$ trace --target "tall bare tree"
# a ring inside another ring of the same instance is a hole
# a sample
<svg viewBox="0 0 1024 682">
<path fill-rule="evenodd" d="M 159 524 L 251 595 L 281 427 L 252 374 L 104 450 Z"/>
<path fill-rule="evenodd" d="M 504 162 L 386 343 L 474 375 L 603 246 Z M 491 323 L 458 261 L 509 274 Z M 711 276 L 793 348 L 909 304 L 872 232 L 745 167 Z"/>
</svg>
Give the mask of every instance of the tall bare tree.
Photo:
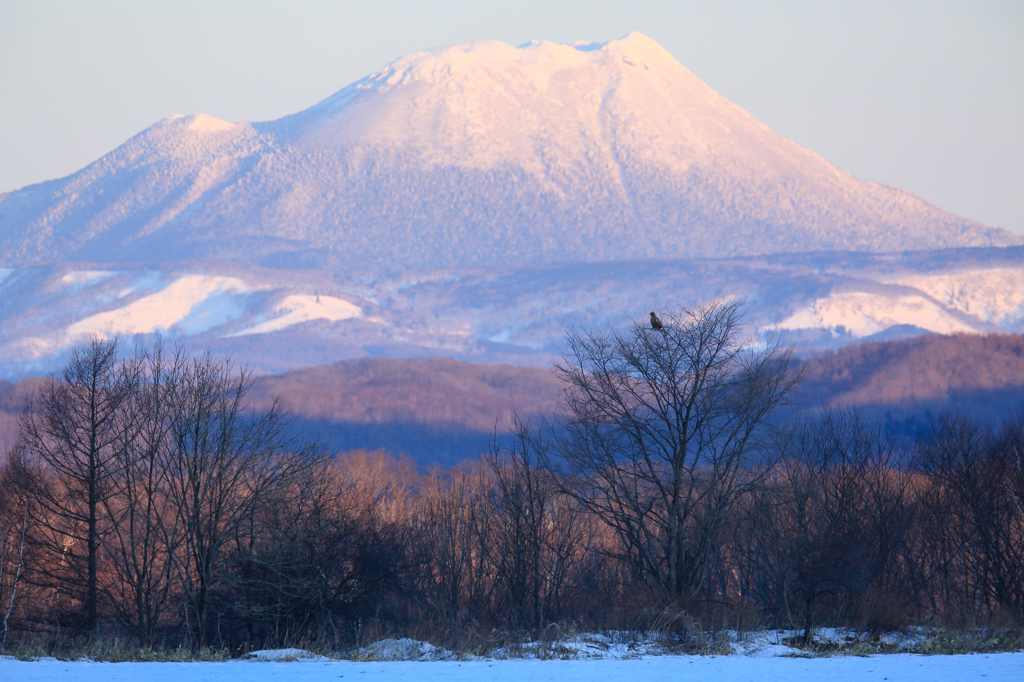
<svg viewBox="0 0 1024 682">
<path fill-rule="evenodd" d="M 858 617 L 868 629 L 876 630 L 886 614 L 880 599 L 899 600 L 895 582 L 900 557 L 911 521 L 910 474 L 898 467 L 893 443 L 855 412 L 828 409 L 824 414 L 795 422 L 775 432 L 772 446 L 778 450 L 777 478 L 766 492 L 772 501 L 758 522 L 770 543 L 761 571 L 770 588 L 761 598 L 786 620 L 803 628 L 803 643 L 811 641 L 816 613 L 829 603 L 833 614 L 848 620 Z"/>
<path fill-rule="evenodd" d="M 429 573 L 423 577 L 423 590 L 434 614 L 444 619 L 446 626 L 452 626 L 478 617 L 487 610 L 493 589 L 493 576 L 490 559 L 493 553 L 493 503 L 489 495 L 492 482 L 485 468 L 460 466 L 445 476 L 436 474 L 425 483 L 416 533 L 419 543 L 419 552 Z"/>
<path fill-rule="evenodd" d="M 27 558 L 28 538 L 32 521 L 34 503 L 26 477 L 29 473 L 16 461 L 0 462 L 0 631 L 0 652 L 5 651 L 10 627 L 10 619 L 18 600 L 20 587 L 28 564 Z"/>
<path fill-rule="evenodd" d="M 941 532 L 949 535 L 956 554 L 946 560 L 944 568 L 957 574 L 951 594 L 960 604 L 967 621 L 974 626 L 1001 611 L 1024 621 L 1024 547 L 1020 539 L 1024 534 L 1024 518 L 1020 515 L 1012 489 L 1006 484 L 1016 469 L 1015 459 L 1024 441 L 1024 420 L 1009 420 L 998 431 L 961 414 L 946 414 L 937 421 L 933 437 L 918 450 L 918 464 L 931 479 L 934 487 L 942 493 L 943 507 L 935 506 L 929 511 L 939 516 L 937 525 Z"/>
<path fill-rule="evenodd" d="M 752 346 L 744 342 L 740 302 L 721 302 L 663 313 L 661 330 L 638 320 L 625 331 L 572 333 L 568 339 L 569 351 L 555 367 L 565 385 L 565 414 L 555 428 L 556 449 L 567 469 L 564 490 L 617 532 L 624 557 L 637 580 L 678 598 L 689 598 L 702 586 L 708 561 L 728 512 L 749 482 L 744 470 L 751 464 L 768 419 L 796 381 L 790 369 L 790 350 L 773 345 Z"/>
<path fill-rule="evenodd" d="M 486 458 L 495 478 L 493 563 L 501 602 L 497 608 L 507 616 L 506 621 L 539 637 L 546 624 L 556 617 L 571 571 L 580 563 L 586 541 L 586 525 L 579 503 L 569 497 L 557 495 L 557 485 L 548 467 L 543 466 L 547 458 L 547 445 L 543 434 L 531 431 L 527 423 L 517 421 L 515 433 L 506 447 L 495 439 Z"/>
<path fill-rule="evenodd" d="M 111 494 L 103 500 L 103 509 L 110 529 L 106 546 L 110 579 L 106 590 L 112 609 L 143 647 L 152 646 L 172 595 L 175 558 L 182 537 L 180 520 L 171 508 L 168 492 L 169 458 L 173 450 L 171 427 L 174 422 L 174 398 L 180 390 L 187 359 L 179 348 L 169 359 L 159 342 L 152 350 L 142 350 L 121 365 L 125 383 L 134 388 L 116 413 L 117 439 L 109 466 Z"/>
<path fill-rule="evenodd" d="M 229 363 L 207 355 L 192 361 L 182 373 L 175 399 L 170 435 L 174 443 L 168 458 L 167 493 L 182 533 L 182 549 L 177 563 L 180 583 L 186 595 L 186 612 L 200 647 L 210 643 L 209 610 L 212 593 L 224 570 L 228 543 L 234 535 L 250 533 L 249 547 L 256 543 L 255 511 L 260 504 L 286 492 L 290 482 L 318 458 L 319 446 L 301 444 L 287 438 L 285 415 L 276 403 L 264 414 L 252 411 L 245 398 L 253 380 L 250 369 L 234 369 Z"/>
<path fill-rule="evenodd" d="M 98 623 L 99 589 L 99 553 L 105 530 L 101 525 L 102 505 L 111 492 L 109 468 L 119 440 L 117 414 L 132 388 L 118 369 L 116 340 L 93 339 L 88 345 L 75 347 L 61 376 L 51 379 L 40 391 L 37 402 L 22 418 L 19 430 L 19 446 L 32 466 L 39 466 L 45 474 L 34 492 L 40 512 L 41 539 L 62 559 L 51 568 L 51 575 L 85 603 L 85 630 L 95 631 Z"/>
</svg>

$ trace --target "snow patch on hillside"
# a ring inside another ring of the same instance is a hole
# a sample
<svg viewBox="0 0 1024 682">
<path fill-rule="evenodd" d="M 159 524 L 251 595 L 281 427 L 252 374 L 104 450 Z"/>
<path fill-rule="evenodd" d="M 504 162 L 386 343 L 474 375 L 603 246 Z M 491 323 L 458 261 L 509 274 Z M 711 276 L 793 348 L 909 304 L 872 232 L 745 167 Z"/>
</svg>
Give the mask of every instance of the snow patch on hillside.
<svg viewBox="0 0 1024 682">
<path fill-rule="evenodd" d="M 276 310 L 280 315 L 230 335 L 239 336 L 268 333 L 278 331 L 294 325 L 314 320 L 339 321 L 363 316 L 361 308 L 343 299 L 327 296 L 301 295 L 290 295 L 283 299 Z"/>
<path fill-rule="evenodd" d="M 61 349 L 62 345 L 49 339 L 36 337 L 27 337 L 16 339 L 3 350 L 12 357 L 22 358 L 27 367 L 38 367 L 32 361 L 52 355 Z M 52 371 L 52 368 L 46 367 L 42 372 Z M 32 369 L 26 369 L 26 373 L 30 373 Z"/>
<path fill-rule="evenodd" d="M 150 271 L 134 275 L 127 284 L 120 289 L 116 294 L 116 298 L 123 298 L 135 293 L 143 291 L 160 289 L 163 285 L 164 277 L 160 271 Z"/>
<path fill-rule="evenodd" d="M 983 270 L 904 278 L 893 281 L 895 283 L 913 287 L 927 294 L 944 305 L 990 323 L 1013 329 L 1020 329 L 1024 316 L 1024 268 L 992 268 Z"/>
<path fill-rule="evenodd" d="M 70 288 L 71 292 L 76 292 L 88 287 L 106 280 L 116 275 L 117 271 L 97 270 L 80 270 L 69 272 L 59 279 L 59 283 Z"/>
<path fill-rule="evenodd" d="M 859 292 L 844 292 L 817 299 L 812 304 L 774 325 L 767 325 L 765 329 L 786 330 L 829 329 L 838 332 L 847 332 L 854 338 L 864 338 L 898 325 L 911 325 L 937 333 L 948 334 L 960 332 L 977 333 L 986 330 L 971 326 L 925 295 L 916 294 L 890 295 Z"/>
<path fill-rule="evenodd" d="M 271 372 L 373 354 L 444 355 L 476 362 L 547 363 L 561 351 L 567 328 L 618 328 L 639 311 L 732 296 L 746 296 L 752 332 L 785 330 L 784 338 L 806 348 L 835 348 L 856 339 L 924 333 L 1024 331 L 1024 254 L 1014 249 L 984 260 L 974 252 L 868 257 L 853 267 L 826 256 L 804 263 L 694 264 L 690 261 L 496 269 L 438 269 L 384 273 L 339 273 L 330 283 L 323 276 L 198 262 L 166 269 L 118 268 L 81 262 L 0 270 L 0 379 L 57 371 L 70 345 L 85 340 L 89 334 L 130 336 L 157 332 L 198 349 L 210 345 Z"/>
<path fill-rule="evenodd" d="M 185 334 L 197 334 L 229 322 L 241 316 L 246 309 L 242 296 L 254 290 L 239 278 L 219 276 L 185 275 L 177 279 L 165 288 L 117 309 L 96 314 L 70 325 L 65 332 L 71 337 L 78 337 L 94 335 L 105 338 L 118 334 L 130 335 L 151 333 L 175 329 Z"/>
</svg>

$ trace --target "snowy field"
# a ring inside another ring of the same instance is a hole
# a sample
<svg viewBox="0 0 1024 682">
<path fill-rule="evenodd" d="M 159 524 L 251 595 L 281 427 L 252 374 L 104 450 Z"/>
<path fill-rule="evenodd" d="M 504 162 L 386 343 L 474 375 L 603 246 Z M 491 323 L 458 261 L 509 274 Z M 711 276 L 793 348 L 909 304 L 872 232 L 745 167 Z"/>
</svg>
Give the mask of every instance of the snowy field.
<svg viewBox="0 0 1024 682">
<path fill-rule="evenodd" d="M 0 680 L 7 682 L 43 682 L 60 681 L 89 682 L 261 682 L 324 682 L 348 679 L 355 682 L 398 681 L 431 682 L 549 680 L 554 682 L 599 681 L 657 682 L 687 680 L 707 680 L 717 682 L 807 680 L 812 682 L 831 681 L 897 680 L 901 682 L 953 682 L 971 680 L 1024 680 L 1024 652 L 1012 653 L 941 656 L 895 654 L 866 657 L 844 656 L 811 659 L 736 655 L 726 656 L 654 656 L 638 660 L 524 660 L 397 662 L 357 662 L 316 659 L 287 662 L 249 661 L 178 663 L 108 663 L 47 660 L 24 662 L 8 658 L 0 660 Z"/>
</svg>

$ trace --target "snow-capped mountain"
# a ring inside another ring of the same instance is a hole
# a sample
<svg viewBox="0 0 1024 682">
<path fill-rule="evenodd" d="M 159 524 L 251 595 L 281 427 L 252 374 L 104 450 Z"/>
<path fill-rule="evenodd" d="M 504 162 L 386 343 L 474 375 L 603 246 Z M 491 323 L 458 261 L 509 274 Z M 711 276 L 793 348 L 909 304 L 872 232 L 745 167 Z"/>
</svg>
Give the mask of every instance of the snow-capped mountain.
<svg viewBox="0 0 1024 682">
<path fill-rule="evenodd" d="M 14 378 L 57 370 L 70 347 L 91 337 L 119 335 L 127 344 L 152 342 L 156 335 L 198 351 L 208 348 L 254 366 L 259 372 L 274 372 L 367 356 L 412 357 L 438 355 L 478 362 L 546 364 L 561 350 L 567 329 L 617 327 L 654 310 L 716 298 L 746 297 L 751 333 L 770 332 L 804 349 L 831 348 L 854 341 L 928 333 L 1024 331 L 1024 247 L 887 254 L 813 254 L 697 261 L 668 260 L 417 270 L 375 275 L 270 269 L 219 262 L 179 262 L 156 269 L 68 264 L 0 270 L 0 377 Z"/>
<path fill-rule="evenodd" d="M 291 269 L 441 268 L 658 258 L 698 258 L 813 251 L 884 251 L 1016 244 L 1019 237 L 950 214 L 902 190 L 859 180 L 776 134 L 706 86 L 656 43 L 636 33 L 600 46 L 532 43 L 516 48 L 494 42 L 478 42 L 409 55 L 298 114 L 265 123 L 229 123 L 202 115 L 166 118 L 76 174 L 0 195 L 0 265 L 20 267 L 39 262 L 86 261 L 118 264 L 216 258 L 241 263 Z M 245 296 L 237 283 L 219 282 L 220 297 Z M 291 301 L 297 320 L 306 303 Z M 824 308 L 809 315 L 834 315 Z"/>
</svg>

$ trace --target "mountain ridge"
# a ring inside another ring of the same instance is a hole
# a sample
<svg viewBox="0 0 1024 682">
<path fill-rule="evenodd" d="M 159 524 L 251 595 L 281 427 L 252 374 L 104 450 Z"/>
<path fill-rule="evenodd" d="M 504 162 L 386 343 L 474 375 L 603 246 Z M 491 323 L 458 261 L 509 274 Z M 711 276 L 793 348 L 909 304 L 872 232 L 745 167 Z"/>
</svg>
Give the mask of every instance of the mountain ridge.
<svg viewBox="0 0 1024 682">
<path fill-rule="evenodd" d="M 152 343 L 157 336 L 197 351 L 210 348 L 268 373 L 362 357 L 443 356 L 480 363 L 544 364 L 561 351 L 567 329 L 621 328 L 649 311 L 719 299 L 745 299 L 750 333 L 778 335 L 802 350 L 834 349 L 851 342 L 926 334 L 1024 332 L 1024 246 L 889 254 L 856 253 L 796 254 L 712 260 L 623 260 L 599 263 L 508 265 L 476 268 L 397 269 L 376 272 L 274 269 L 224 261 L 182 261 L 129 266 L 107 263 L 68 263 L 0 270 L 0 377 L 12 378 L 55 371 L 71 347 L 96 335 L 106 338 L 118 335 L 128 344 Z"/>
<path fill-rule="evenodd" d="M 301 269 L 486 266 L 502 263 L 586 262 L 657 257 L 711 257 L 799 251 L 886 251 L 1018 244 L 1022 238 L 950 214 L 902 190 L 858 180 L 777 134 L 709 88 L 648 37 L 634 34 L 598 47 L 529 43 L 519 48 L 483 41 L 408 55 L 301 112 L 271 122 L 231 123 L 200 114 L 165 118 L 74 175 L 0 195 L 0 250 L 7 266 L 62 260 L 117 262 L 219 258 L 260 265 Z"/>
</svg>

